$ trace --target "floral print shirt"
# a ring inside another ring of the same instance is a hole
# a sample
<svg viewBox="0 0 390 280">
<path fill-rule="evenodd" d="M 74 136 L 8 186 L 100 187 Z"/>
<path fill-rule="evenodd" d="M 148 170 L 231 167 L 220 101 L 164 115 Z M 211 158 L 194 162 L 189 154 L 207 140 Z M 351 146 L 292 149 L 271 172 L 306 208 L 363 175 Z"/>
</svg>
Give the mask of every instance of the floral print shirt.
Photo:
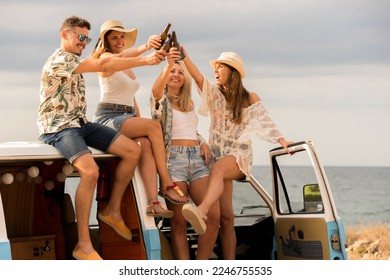
<svg viewBox="0 0 390 280">
<path fill-rule="evenodd" d="M 239 125 L 232 122 L 232 114 L 227 108 L 227 103 L 224 96 L 217 86 L 213 85 L 204 77 L 203 88 L 201 89 L 197 87 L 198 91 L 202 98 L 199 113 L 206 116 L 211 112 L 211 122 L 209 132 L 209 141 L 211 153 L 212 164 L 221 157 L 228 155 L 233 155 L 236 159 L 239 168 L 245 175 L 248 181 L 252 171 L 252 138 L 256 137 L 268 141 L 275 144 L 279 138 L 283 137 L 273 120 L 271 119 L 267 110 L 264 106 L 261 100 L 244 109 L 242 113 L 242 121 Z"/>
<path fill-rule="evenodd" d="M 85 83 L 82 74 L 73 73 L 83 60 L 79 56 L 57 49 L 48 59 L 43 68 L 41 77 L 40 94 L 40 104 L 38 110 L 38 118 L 37 122 L 39 134 L 54 133 L 67 128 L 76 127 L 80 127 L 79 120 L 80 119 L 87 123 L 86 112 Z"/>
</svg>

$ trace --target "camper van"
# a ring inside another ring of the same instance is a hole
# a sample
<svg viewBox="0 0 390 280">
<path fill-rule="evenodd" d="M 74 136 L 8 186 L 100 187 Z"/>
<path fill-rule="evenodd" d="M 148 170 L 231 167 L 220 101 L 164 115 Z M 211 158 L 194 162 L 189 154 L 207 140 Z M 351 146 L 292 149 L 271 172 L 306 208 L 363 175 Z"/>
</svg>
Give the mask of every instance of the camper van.
<svg viewBox="0 0 390 280">
<path fill-rule="evenodd" d="M 289 146 L 290 154 L 281 147 L 273 149 L 269 152 L 270 187 L 262 185 L 262 178 L 256 178 L 252 175 L 250 180 L 234 182 L 235 229 L 237 238 L 236 260 L 340 260 L 347 259 L 346 246 L 346 237 L 342 218 L 338 216 L 330 185 L 313 143 L 309 141 L 302 141 Z M 77 241 L 77 221 L 75 217 L 74 196 L 79 180 L 78 174 L 54 147 L 38 142 L 0 142 L 0 260 L 35 260 L 44 259 L 63 260 L 72 259 L 72 251 Z M 90 219 L 90 231 L 95 249 L 106 260 L 168 260 L 173 258 L 170 243 L 170 228 L 169 219 L 148 217 L 145 212 L 147 200 L 142 180 L 137 168 L 123 198 L 122 214 L 124 221 L 133 233 L 133 240 L 128 241 L 116 234 L 114 230 L 97 219 L 96 215 L 109 201 L 112 179 L 118 160 L 115 156 L 91 149 L 93 156 L 98 164 L 100 173 Z M 195 260 L 198 236 L 188 224 L 187 235 L 191 258 Z M 218 239 L 210 259 L 223 260 L 220 243 Z M 303 174 L 290 167 L 298 165 L 309 167 L 311 172 Z"/>
</svg>

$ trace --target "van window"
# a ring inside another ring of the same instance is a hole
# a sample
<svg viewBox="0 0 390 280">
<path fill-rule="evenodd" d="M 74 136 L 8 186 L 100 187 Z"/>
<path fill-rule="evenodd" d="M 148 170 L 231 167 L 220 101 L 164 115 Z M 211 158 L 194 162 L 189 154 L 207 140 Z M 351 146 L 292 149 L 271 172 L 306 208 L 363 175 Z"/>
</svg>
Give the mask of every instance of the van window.
<svg viewBox="0 0 390 280">
<path fill-rule="evenodd" d="M 305 150 L 292 155 L 282 155 L 273 158 L 273 164 L 275 176 L 274 180 L 276 195 L 278 211 L 280 214 L 301 213 L 323 213 L 323 208 L 320 191 L 315 171 L 310 161 L 309 155 Z M 294 165 L 295 162 L 299 162 L 301 165 Z"/>
</svg>

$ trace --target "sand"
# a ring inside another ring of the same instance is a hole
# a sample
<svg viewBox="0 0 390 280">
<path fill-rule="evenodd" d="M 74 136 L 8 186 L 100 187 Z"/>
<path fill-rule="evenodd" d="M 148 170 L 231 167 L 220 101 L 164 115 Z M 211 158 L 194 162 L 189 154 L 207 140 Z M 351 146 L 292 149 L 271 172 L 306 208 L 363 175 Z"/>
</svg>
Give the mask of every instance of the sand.
<svg viewBox="0 0 390 280">
<path fill-rule="evenodd" d="M 374 225 L 362 225 L 346 229 L 347 241 L 347 246 L 346 250 L 348 254 L 348 258 L 351 260 L 390 260 L 390 224 L 376 224 Z"/>
</svg>

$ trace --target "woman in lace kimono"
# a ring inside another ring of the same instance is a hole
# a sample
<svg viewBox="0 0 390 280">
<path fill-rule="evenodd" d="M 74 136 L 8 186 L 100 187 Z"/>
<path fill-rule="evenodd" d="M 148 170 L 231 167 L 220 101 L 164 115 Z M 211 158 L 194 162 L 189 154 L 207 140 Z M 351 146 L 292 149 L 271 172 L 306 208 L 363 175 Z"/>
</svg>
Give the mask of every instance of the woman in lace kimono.
<svg viewBox="0 0 390 280">
<path fill-rule="evenodd" d="M 177 61 L 181 54 L 176 48 L 172 48 L 167 55 L 168 62 L 156 79 L 152 89 L 151 107 L 152 117 L 160 122 L 163 132 L 166 151 L 166 158 L 169 172 L 174 182 L 187 197 L 188 193 L 192 199 L 197 205 L 202 201 L 208 186 L 210 152 L 205 141 L 197 132 L 198 119 L 193 101 L 191 97 L 192 79 L 183 62 Z M 175 213 L 170 221 L 171 229 L 171 241 L 172 249 L 175 259 L 190 259 L 189 247 L 187 239 L 187 223 L 182 214 L 182 206 L 174 203 L 166 198 L 167 207 Z M 196 259 L 209 259 L 212 252 L 218 235 L 219 225 L 219 206 L 217 202 L 208 210 L 207 230 L 204 235 L 199 237 Z"/>
<path fill-rule="evenodd" d="M 183 207 L 182 213 L 186 220 L 191 223 L 197 233 L 203 234 L 207 227 L 205 222 L 210 208 L 219 199 L 221 219 L 221 239 L 224 259 L 235 259 L 236 238 L 234 228 L 234 215 L 232 203 L 232 194 L 233 180 L 242 179 L 249 179 L 252 168 L 252 152 L 251 137 L 257 137 L 273 143 L 280 143 L 285 149 L 294 142 L 285 140 L 276 125 L 270 117 L 260 98 L 256 93 L 247 91 L 241 82 L 245 75 L 243 60 L 239 55 L 233 52 L 222 52 L 218 59 L 209 62 L 214 69 L 215 85 L 208 81 L 200 72 L 183 48 L 186 57 L 183 61 L 195 81 L 202 99 L 199 113 L 207 116 L 211 111 L 211 122 L 209 140 L 211 155 L 211 169 L 207 191 L 202 203 L 196 206 L 188 204 Z"/>
</svg>

